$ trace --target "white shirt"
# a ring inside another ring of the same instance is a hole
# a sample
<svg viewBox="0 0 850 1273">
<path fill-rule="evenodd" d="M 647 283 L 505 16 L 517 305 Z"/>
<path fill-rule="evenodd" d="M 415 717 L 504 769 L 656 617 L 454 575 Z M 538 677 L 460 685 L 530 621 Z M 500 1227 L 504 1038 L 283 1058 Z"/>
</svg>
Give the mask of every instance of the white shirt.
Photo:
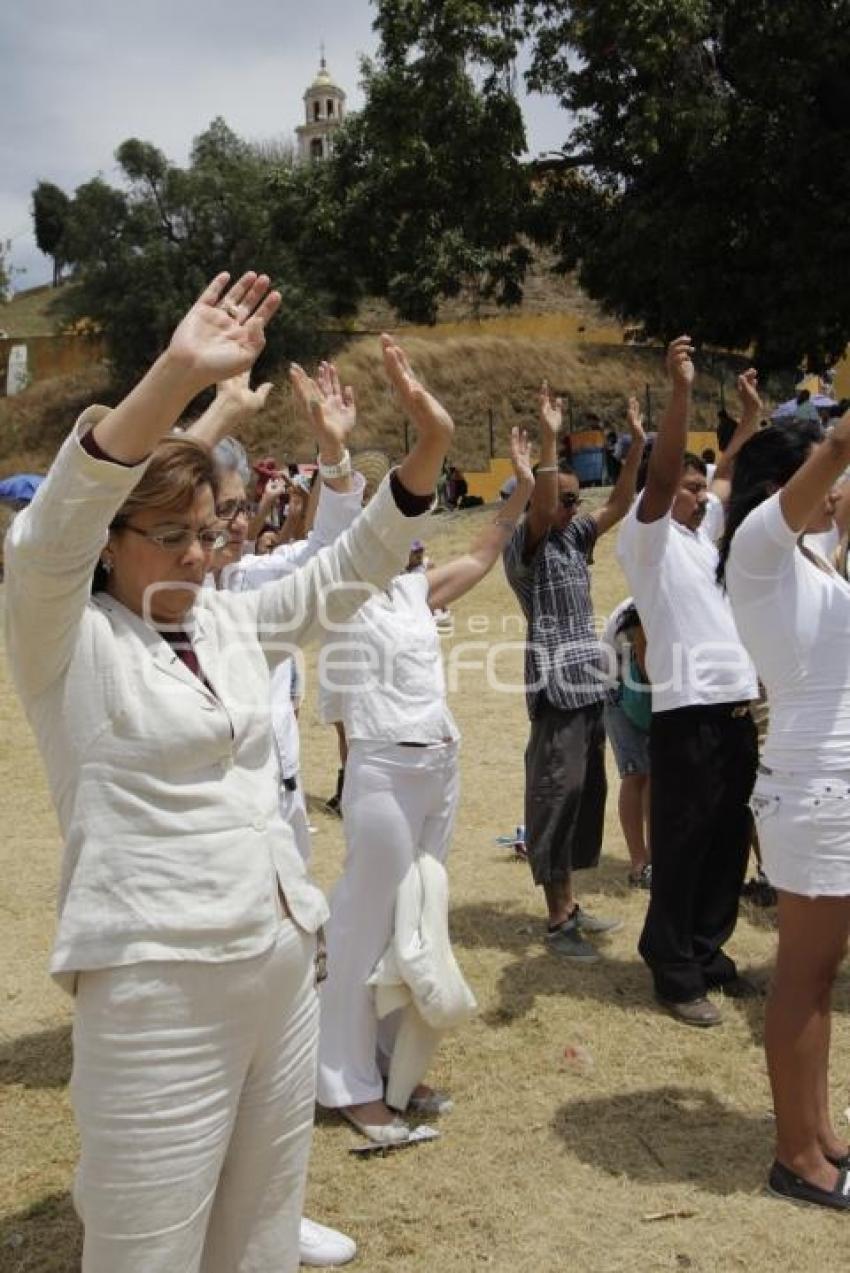
<svg viewBox="0 0 850 1273">
<path fill-rule="evenodd" d="M 812 551 L 831 565 L 834 555 L 841 543 L 841 536 L 837 526 L 833 524 L 828 530 L 821 532 L 809 532 L 804 535 L 804 543 Z"/>
<path fill-rule="evenodd" d="M 624 667 L 632 646 L 628 633 L 617 631 L 619 623 L 627 610 L 634 605 L 633 598 L 627 597 L 612 611 L 600 635 L 600 641 L 603 651 L 605 678 L 605 684 L 613 690 L 617 689 L 622 678 Z"/>
<path fill-rule="evenodd" d="M 673 520 L 671 513 L 649 524 L 638 521 L 637 512 L 641 501 L 639 496 L 621 525 L 616 554 L 628 580 L 647 640 L 646 670 L 653 687 L 653 713 L 685 707 L 756 699 L 758 690 L 754 667 L 738 635 L 728 599 L 715 580 L 718 556 L 715 540 L 722 530 L 723 510 L 719 500 L 711 496 L 703 524 L 696 532 Z"/>
<path fill-rule="evenodd" d="M 324 723 L 343 721 L 348 740 L 437 743 L 460 736 L 445 699 L 445 684 L 438 630 L 428 604 L 429 583 L 426 574 L 416 571 L 396 576 L 386 591 L 373 595 L 345 625 L 345 631 L 329 632 L 323 642 L 319 665 L 319 714 Z"/>
<path fill-rule="evenodd" d="M 754 659 L 768 696 L 771 716 L 762 761 L 773 770 L 807 773 L 850 769 L 850 585 L 836 573 L 819 568 L 796 547 L 797 534 L 786 525 L 777 494 L 765 501 L 744 520 L 733 538 L 727 569 L 727 585 L 739 632 Z"/>
<path fill-rule="evenodd" d="M 233 592 L 250 591 L 285 577 L 305 565 L 322 548 L 332 543 L 350 526 L 361 510 L 365 480 L 359 473 L 353 473 L 351 491 L 336 492 L 322 482 L 317 506 L 314 527 L 305 539 L 280 545 L 270 554 L 256 555 L 249 552 L 221 572 L 221 587 Z M 272 725 L 278 756 L 281 779 L 290 779 L 298 774 L 300 767 L 300 736 L 292 696 L 293 665 L 288 658 L 273 668 L 271 681 Z"/>
</svg>

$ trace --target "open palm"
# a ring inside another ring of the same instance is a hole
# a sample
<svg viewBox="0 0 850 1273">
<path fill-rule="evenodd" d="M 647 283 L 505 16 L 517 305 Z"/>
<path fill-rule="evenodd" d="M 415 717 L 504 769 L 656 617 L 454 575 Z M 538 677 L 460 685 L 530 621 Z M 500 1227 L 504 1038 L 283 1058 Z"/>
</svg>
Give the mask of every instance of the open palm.
<svg viewBox="0 0 850 1273">
<path fill-rule="evenodd" d="M 403 408 L 415 427 L 420 438 L 431 440 L 439 444 L 444 451 L 448 450 L 454 435 L 454 422 L 445 407 L 427 390 L 414 373 L 402 348 L 389 336 L 384 334 L 381 338 L 384 367 L 388 380 L 397 394 Z"/>
<path fill-rule="evenodd" d="M 278 292 L 270 290 L 269 276 L 249 272 L 241 277 L 230 289 L 225 290 L 229 275 L 220 274 L 211 282 L 185 316 L 173 334 L 169 347 L 172 356 L 198 376 L 199 382 L 206 384 L 222 381 L 249 370 L 265 346 L 264 328 L 280 305 L 281 298 Z"/>
</svg>

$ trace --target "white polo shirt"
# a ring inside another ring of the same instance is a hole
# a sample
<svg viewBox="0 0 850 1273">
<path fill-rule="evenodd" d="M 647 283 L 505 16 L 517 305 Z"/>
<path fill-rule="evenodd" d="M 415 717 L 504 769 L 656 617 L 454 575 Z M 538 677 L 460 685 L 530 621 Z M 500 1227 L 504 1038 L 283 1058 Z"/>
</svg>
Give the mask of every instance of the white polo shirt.
<svg viewBox="0 0 850 1273">
<path fill-rule="evenodd" d="M 716 704 L 756 699 L 758 691 L 755 669 L 739 637 L 728 598 L 715 581 L 718 556 L 716 541 L 722 531 L 723 511 L 719 500 L 711 496 L 703 525 L 695 532 L 673 520 L 670 514 L 649 524 L 638 521 L 639 496 L 621 525 L 616 554 L 628 580 L 647 639 L 647 670 L 653 689 L 653 712 L 662 712 L 688 706 Z"/>
</svg>

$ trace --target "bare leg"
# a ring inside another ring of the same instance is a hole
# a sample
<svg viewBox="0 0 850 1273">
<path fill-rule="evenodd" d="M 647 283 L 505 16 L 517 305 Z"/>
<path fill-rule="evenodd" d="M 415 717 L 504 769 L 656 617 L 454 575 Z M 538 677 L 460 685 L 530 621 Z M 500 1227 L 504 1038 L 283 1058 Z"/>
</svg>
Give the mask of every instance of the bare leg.
<svg viewBox="0 0 850 1273">
<path fill-rule="evenodd" d="M 648 774 L 631 774 L 622 779 L 620 785 L 618 805 L 619 817 L 630 859 L 632 871 L 637 874 L 649 860 L 645 831 L 645 816 L 646 794 L 648 790 Z"/>
<path fill-rule="evenodd" d="M 344 769 L 347 761 L 348 751 L 348 747 L 345 729 L 343 722 L 334 722 L 334 727 L 337 734 L 340 767 Z"/>
<path fill-rule="evenodd" d="M 543 885 L 544 892 L 547 904 L 549 924 L 553 926 L 565 922 L 570 916 L 575 906 L 570 879 L 552 881 Z"/>
<path fill-rule="evenodd" d="M 829 1118 L 827 1090 L 830 1032 L 830 1000 L 833 981 L 846 949 L 850 916 L 850 898 L 810 898 L 779 892 L 779 944 L 775 974 L 767 1004 L 765 1044 L 777 1125 L 776 1159 L 813 1184 L 832 1190 L 839 1174 L 823 1153 L 843 1150 Z"/>
</svg>

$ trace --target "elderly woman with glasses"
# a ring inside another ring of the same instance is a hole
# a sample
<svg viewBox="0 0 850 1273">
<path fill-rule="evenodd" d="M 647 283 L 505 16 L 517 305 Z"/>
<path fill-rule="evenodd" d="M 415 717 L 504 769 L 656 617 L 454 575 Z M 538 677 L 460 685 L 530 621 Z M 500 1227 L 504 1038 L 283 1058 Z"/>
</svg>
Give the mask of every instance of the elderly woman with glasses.
<svg viewBox="0 0 850 1273">
<path fill-rule="evenodd" d="M 203 388 L 250 368 L 264 345 L 263 329 L 281 302 L 266 276 L 248 273 L 230 286 L 228 275 L 217 275 L 181 322 L 157 363 L 114 411 L 88 410 L 61 449 L 35 501 L 14 522 L 7 540 L 7 646 L 12 673 L 41 750 L 65 845 L 52 973 L 76 996 L 71 1094 L 82 1142 L 74 1197 L 85 1226 L 82 1273 L 285 1273 L 298 1267 L 298 1232 L 313 1119 L 317 1029 L 315 934 L 327 912 L 278 813 L 269 704 L 269 668 L 283 642 L 302 642 L 316 625 L 322 600 L 331 618 L 344 618 L 363 597 L 362 580 L 384 587 L 405 561 L 450 439 L 452 424 L 416 396 L 417 445 L 348 532 L 293 576 L 240 596 L 201 587 L 222 527 L 216 513 L 218 478 L 208 448 L 190 438 L 165 436 Z M 334 475 L 345 462 L 333 436 L 320 440 L 320 463 Z"/>
</svg>

